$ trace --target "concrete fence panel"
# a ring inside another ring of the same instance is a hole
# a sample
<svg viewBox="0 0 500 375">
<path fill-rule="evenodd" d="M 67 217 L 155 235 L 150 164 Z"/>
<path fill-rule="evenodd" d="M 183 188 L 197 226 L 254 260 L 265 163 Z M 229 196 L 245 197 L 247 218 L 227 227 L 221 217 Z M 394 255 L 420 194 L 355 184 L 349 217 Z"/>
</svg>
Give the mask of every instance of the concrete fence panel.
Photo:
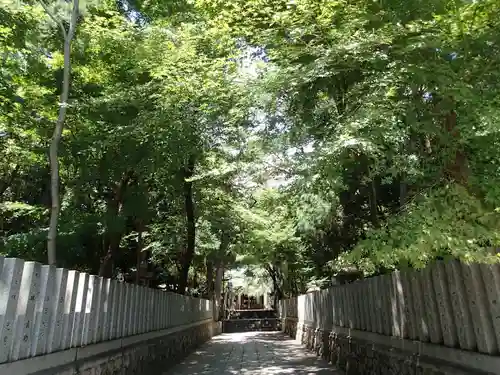
<svg viewBox="0 0 500 375">
<path fill-rule="evenodd" d="M 462 274 L 465 286 L 467 298 L 469 302 L 468 305 L 470 309 L 477 346 L 480 352 L 491 353 L 495 352 L 497 347 L 493 330 L 493 326 L 486 300 L 486 293 L 482 279 L 479 266 L 462 264 Z"/>
<path fill-rule="evenodd" d="M 11 348 L 14 340 L 14 330 L 16 322 L 18 304 L 20 301 L 20 296 L 22 276 L 23 262 L 17 259 L 2 259 L 2 271 L 0 274 L 0 298 L 2 302 L 0 304 L 0 363 L 8 361 L 10 357 Z"/>
<path fill-rule="evenodd" d="M 391 279 L 390 275 L 384 275 L 379 277 L 380 281 L 380 288 L 381 308 L 379 313 L 382 315 L 382 333 L 386 335 L 391 335 L 392 331 L 393 319 L 393 310 L 390 292 L 392 288 L 391 283 Z"/>
<path fill-rule="evenodd" d="M 338 293 L 339 289 L 335 287 L 332 287 L 329 292 L 330 298 L 330 304 L 332 311 L 332 325 L 335 326 L 339 326 L 340 324 L 340 311 L 338 302 L 339 298 L 339 294 Z"/>
<path fill-rule="evenodd" d="M 401 277 L 402 291 L 404 303 L 403 309 L 404 309 L 403 315 L 404 315 L 405 324 L 403 327 L 403 338 L 409 338 L 413 340 L 417 340 L 418 338 L 417 323 L 414 296 L 412 292 L 410 276 L 408 272 L 402 272 Z"/>
<path fill-rule="evenodd" d="M 357 301 L 358 299 L 358 305 L 360 308 L 360 329 L 365 331 L 366 330 L 371 330 L 370 311 L 369 311 L 371 304 L 369 300 L 362 298 L 365 296 L 369 296 L 368 289 L 369 286 L 368 283 L 361 283 L 357 282 L 359 283 L 355 283 L 356 289 L 357 287 L 356 293 L 358 296 Z"/>
<path fill-rule="evenodd" d="M 350 328 L 355 329 L 360 329 L 360 309 L 358 305 L 358 293 L 356 293 L 356 284 L 348 284 L 348 297 L 350 304 L 349 303 L 350 312 L 349 317 L 350 315 Z"/>
<path fill-rule="evenodd" d="M 439 325 L 441 329 L 443 337 L 443 342 L 446 346 L 453 347 L 457 346 L 457 335 L 452 312 L 452 308 L 450 295 L 445 270 L 444 262 L 438 262 L 435 266 L 431 268 L 431 272 L 439 317 Z"/>
<path fill-rule="evenodd" d="M 375 319 L 375 329 L 372 331 L 381 334 L 383 333 L 383 325 L 384 323 L 382 315 L 382 300 L 381 296 L 383 292 L 381 289 L 381 278 L 370 278 L 367 282 L 373 285 L 370 289 L 370 293 L 372 294 L 372 299 L 374 303 L 374 307 L 373 312 Z"/>
<path fill-rule="evenodd" d="M 348 327 L 349 326 L 348 321 L 348 307 L 347 292 L 346 288 L 342 287 L 338 287 L 339 295 L 339 299 L 337 303 L 339 307 L 341 319 L 340 320 L 340 326 L 344 327 Z"/>
<path fill-rule="evenodd" d="M 373 332 L 377 332 L 377 320 L 376 299 L 374 295 L 374 285 L 373 278 L 368 278 L 364 284 L 366 289 L 365 289 L 364 293 L 368 298 L 366 305 L 367 310 L 366 313 L 368 317 L 367 322 L 367 331 Z"/>
<path fill-rule="evenodd" d="M 500 265 L 497 264 L 493 265 L 488 265 L 484 264 L 480 266 L 486 291 L 490 314 L 492 321 L 493 328 L 496 336 L 497 345 L 500 345 L 500 270 L 499 272 Z"/>
<path fill-rule="evenodd" d="M 461 264 L 457 261 L 450 261 L 445 264 L 445 269 L 447 280 L 448 288 L 450 295 L 450 302 L 452 306 L 453 318 L 456 328 L 457 338 L 459 342 L 459 347 L 468 350 L 472 350 L 476 347 L 476 343 L 472 320 L 469 306 L 469 302 L 467 297 L 461 269 Z"/>
</svg>

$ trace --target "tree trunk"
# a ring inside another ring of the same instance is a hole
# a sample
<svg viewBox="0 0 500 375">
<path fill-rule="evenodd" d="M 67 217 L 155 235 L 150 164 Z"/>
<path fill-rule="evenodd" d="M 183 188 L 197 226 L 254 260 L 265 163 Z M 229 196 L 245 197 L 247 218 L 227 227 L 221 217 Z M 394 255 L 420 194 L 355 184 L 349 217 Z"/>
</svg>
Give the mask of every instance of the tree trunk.
<svg viewBox="0 0 500 375">
<path fill-rule="evenodd" d="M 282 278 L 279 277 L 279 269 L 274 267 L 274 265 L 266 265 L 265 267 L 268 273 L 272 280 L 273 284 L 273 308 L 277 310 L 279 302 L 283 297 L 283 293 L 282 285 Z"/>
<path fill-rule="evenodd" d="M 114 266 L 114 261 L 119 250 L 119 246 L 122 236 L 122 234 L 118 232 L 110 233 L 110 238 L 106 254 L 101 263 L 99 272 L 99 276 L 109 278 L 113 278 Z"/>
<path fill-rule="evenodd" d="M 142 251 L 143 247 L 143 241 L 142 237 L 143 229 L 142 223 L 138 222 L 138 234 L 136 260 L 136 279 L 135 281 L 137 285 L 139 285 L 141 276 L 141 268 L 144 259 Z"/>
<path fill-rule="evenodd" d="M 375 178 L 374 177 L 370 183 L 369 199 L 370 205 L 371 220 L 374 227 L 378 228 L 379 226 L 378 209 L 377 198 L 377 194 Z"/>
<path fill-rule="evenodd" d="M 218 320 L 221 319 L 221 304 L 222 286 L 225 260 L 227 259 L 227 252 L 230 242 L 230 235 L 225 231 L 221 231 L 220 244 L 217 253 L 218 258 L 215 263 L 215 274 L 216 276 L 214 290 L 214 320 Z"/>
<path fill-rule="evenodd" d="M 410 187 L 408 183 L 408 176 L 406 172 L 402 171 L 399 177 L 399 209 L 402 210 L 406 205 L 408 201 L 408 196 Z M 403 150 L 403 153 L 409 155 L 415 152 L 415 146 L 417 142 L 417 135 L 410 130 L 409 139 L 405 143 Z"/>
<path fill-rule="evenodd" d="M 207 275 L 206 273 L 207 285 L 207 299 L 212 300 L 214 296 L 214 268 L 213 263 L 212 261 L 207 259 L 206 262 L 206 267 Z"/>
<path fill-rule="evenodd" d="M 443 168 L 443 172 L 444 176 L 466 187 L 468 184 L 469 175 L 468 156 L 460 143 L 461 135 L 459 130 L 457 127 L 457 115 L 455 110 L 456 104 L 454 98 L 450 96 L 450 97 L 437 98 L 434 108 L 435 114 L 441 123 L 444 131 L 448 136 L 447 143 L 440 146 L 445 150 L 449 150 L 450 148 L 455 151 L 452 160 L 447 160 Z"/>
<path fill-rule="evenodd" d="M 464 186 L 468 186 L 469 173 L 468 162 L 468 158 L 466 153 L 463 149 L 459 142 L 461 136 L 460 133 L 456 127 L 457 118 L 455 110 L 451 110 L 446 116 L 445 121 L 445 125 L 446 129 L 454 141 L 452 143 L 456 148 L 454 158 L 446 166 L 446 174 L 458 183 Z"/>
<path fill-rule="evenodd" d="M 193 183 L 189 179 L 194 175 L 195 161 L 194 157 L 190 155 L 186 166 L 184 169 L 184 195 L 186 219 L 186 247 L 181 256 L 180 278 L 179 283 L 179 290 L 181 294 L 186 293 L 186 289 L 188 282 L 188 274 L 195 252 L 195 235 L 196 235 L 193 193 Z"/>
<path fill-rule="evenodd" d="M 403 172 L 400 176 L 399 187 L 399 208 L 402 209 L 405 207 L 407 201 L 408 187 L 407 182 L 406 184 L 405 177 L 406 177 L 404 173 Z"/>
<path fill-rule="evenodd" d="M 108 200 L 107 218 L 105 240 L 105 245 L 106 253 L 103 259 L 102 259 L 99 271 L 99 276 L 104 277 L 112 278 L 114 269 L 113 264 L 119 249 L 120 242 L 123 234 L 121 229 L 117 229 L 113 221 L 117 221 L 120 216 L 124 202 L 124 195 L 132 174 L 129 172 L 115 188 L 112 199 Z"/>
<path fill-rule="evenodd" d="M 212 301 L 212 320 L 215 321 L 216 319 L 215 311 L 216 307 L 216 301 L 214 292 L 215 288 L 214 277 L 214 263 L 210 260 L 206 259 L 207 275 L 207 299 L 211 301 Z"/>
<path fill-rule="evenodd" d="M 56 246 L 57 228 L 60 208 L 59 185 L 59 170 L 58 149 L 62 133 L 67 110 L 69 93 L 69 85 L 71 73 L 71 62 L 70 58 L 71 48 L 71 44 L 74 34 L 78 17 L 79 0 L 73 0 L 73 8 L 70 22 L 69 31 L 66 33 L 63 25 L 62 29 L 64 40 L 64 64 L 62 88 L 60 98 L 58 118 L 56 122 L 49 150 L 49 161 L 51 172 L 51 206 L 50 221 L 47 239 L 48 265 L 56 265 Z M 55 18 L 48 10 L 43 2 L 41 2 L 50 17 L 57 22 Z M 60 27 L 63 24 L 59 22 Z"/>
<path fill-rule="evenodd" d="M 215 293 L 215 302 L 213 308 L 214 318 L 215 322 L 220 320 L 220 310 L 222 291 L 222 285 L 224 269 L 224 263 L 219 261 L 216 265 L 216 276 L 214 289 Z"/>
</svg>

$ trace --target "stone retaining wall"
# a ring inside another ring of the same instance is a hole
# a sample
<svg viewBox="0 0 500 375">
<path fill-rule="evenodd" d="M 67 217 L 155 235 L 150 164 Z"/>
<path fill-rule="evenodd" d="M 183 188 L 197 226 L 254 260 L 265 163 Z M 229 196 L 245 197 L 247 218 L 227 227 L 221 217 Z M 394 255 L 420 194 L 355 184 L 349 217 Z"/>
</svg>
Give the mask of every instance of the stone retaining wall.
<svg viewBox="0 0 500 375">
<path fill-rule="evenodd" d="M 500 374 L 500 358 L 476 353 L 408 340 L 401 340 L 370 333 L 337 327 L 331 330 L 323 330 L 300 322 L 295 318 L 289 318 L 284 320 L 283 331 L 298 341 L 307 348 L 344 371 L 349 375 L 462 375 L 471 374 L 475 375 Z"/>
<path fill-rule="evenodd" d="M 200 345 L 210 339 L 218 330 L 210 318 L 202 322 L 194 323 L 165 330 L 157 331 L 105 342 L 84 347 L 74 348 L 58 352 L 0 365 L 0 374 L 21 375 L 154 375 L 163 373 Z"/>
</svg>

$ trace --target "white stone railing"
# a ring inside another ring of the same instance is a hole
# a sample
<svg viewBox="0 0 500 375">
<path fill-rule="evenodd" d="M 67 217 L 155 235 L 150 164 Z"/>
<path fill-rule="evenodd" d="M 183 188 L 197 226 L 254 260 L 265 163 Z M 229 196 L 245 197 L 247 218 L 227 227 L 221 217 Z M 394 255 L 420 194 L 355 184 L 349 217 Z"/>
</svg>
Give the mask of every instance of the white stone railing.
<svg viewBox="0 0 500 375">
<path fill-rule="evenodd" d="M 202 321 L 212 317 L 212 305 L 210 301 L 120 282 L 76 271 L 53 267 L 34 262 L 26 262 L 20 259 L 0 257 L 0 363 L 4 363 L 83 346 Z"/>
<path fill-rule="evenodd" d="M 500 265 L 474 264 L 464 264 L 457 261 L 438 262 L 420 271 L 394 272 L 392 274 L 369 278 L 346 285 L 337 286 L 299 296 L 296 304 L 294 300 L 282 301 L 281 308 L 285 311 L 287 317 L 297 317 L 299 323 L 326 330 L 341 327 L 388 336 L 437 344 L 448 347 L 489 354 L 498 354 L 500 350 Z"/>
</svg>

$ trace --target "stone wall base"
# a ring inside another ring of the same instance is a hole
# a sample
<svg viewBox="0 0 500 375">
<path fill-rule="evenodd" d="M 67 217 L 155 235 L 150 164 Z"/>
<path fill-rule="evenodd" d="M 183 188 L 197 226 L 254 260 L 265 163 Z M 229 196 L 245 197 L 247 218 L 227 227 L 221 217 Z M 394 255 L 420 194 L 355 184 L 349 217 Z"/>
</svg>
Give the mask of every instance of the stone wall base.
<svg viewBox="0 0 500 375">
<path fill-rule="evenodd" d="M 384 339 L 387 343 L 394 342 L 394 338 L 385 337 L 381 335 L 366 333 L 367 339 L 362 339 L 364 331 L 357 331 L 357 335 L 349 334 L 349 330 L 343 329 L 335 331 L 323 330 L 298 322 L 296 318 L 285 319 L 283 327 L 285 333 L 294 338 L 307 348 L 339 368 L 345 371 L 347 375 L 431 375 L 500 374 L 499 359 L 475 353 L 465 353 L 457 349 L 445 348 L 435 345 L 412 342 L 408 350 L 381 343 Z M 424 345 L 433 345 L 437 356 L 425 355 L 417 350 L 411 350 Z M 472 360 L 453 361 L 460 356 L 469 356 Z M 379 335 L 378 343 L 369 339 Z M 447 356 L 447 352 L 453 354 L 453 356 Z M 399 343 L 406 341 L 399 339 Z M 470 363 L 470 367 L 464 364 Z M 348 332 L 337 332 L 343 330 Z"/>
<path fill-rule="evenodd" d="M 152 332 L 79 348 L 75 348 L 15 362 L 0 365 L 0 374 L 23 375 L 149 375 L 162 374 L 209 339 L 219 331 L 218 326 L 210 320 L 205 321 L 161 331 Z"/>
</svg>

